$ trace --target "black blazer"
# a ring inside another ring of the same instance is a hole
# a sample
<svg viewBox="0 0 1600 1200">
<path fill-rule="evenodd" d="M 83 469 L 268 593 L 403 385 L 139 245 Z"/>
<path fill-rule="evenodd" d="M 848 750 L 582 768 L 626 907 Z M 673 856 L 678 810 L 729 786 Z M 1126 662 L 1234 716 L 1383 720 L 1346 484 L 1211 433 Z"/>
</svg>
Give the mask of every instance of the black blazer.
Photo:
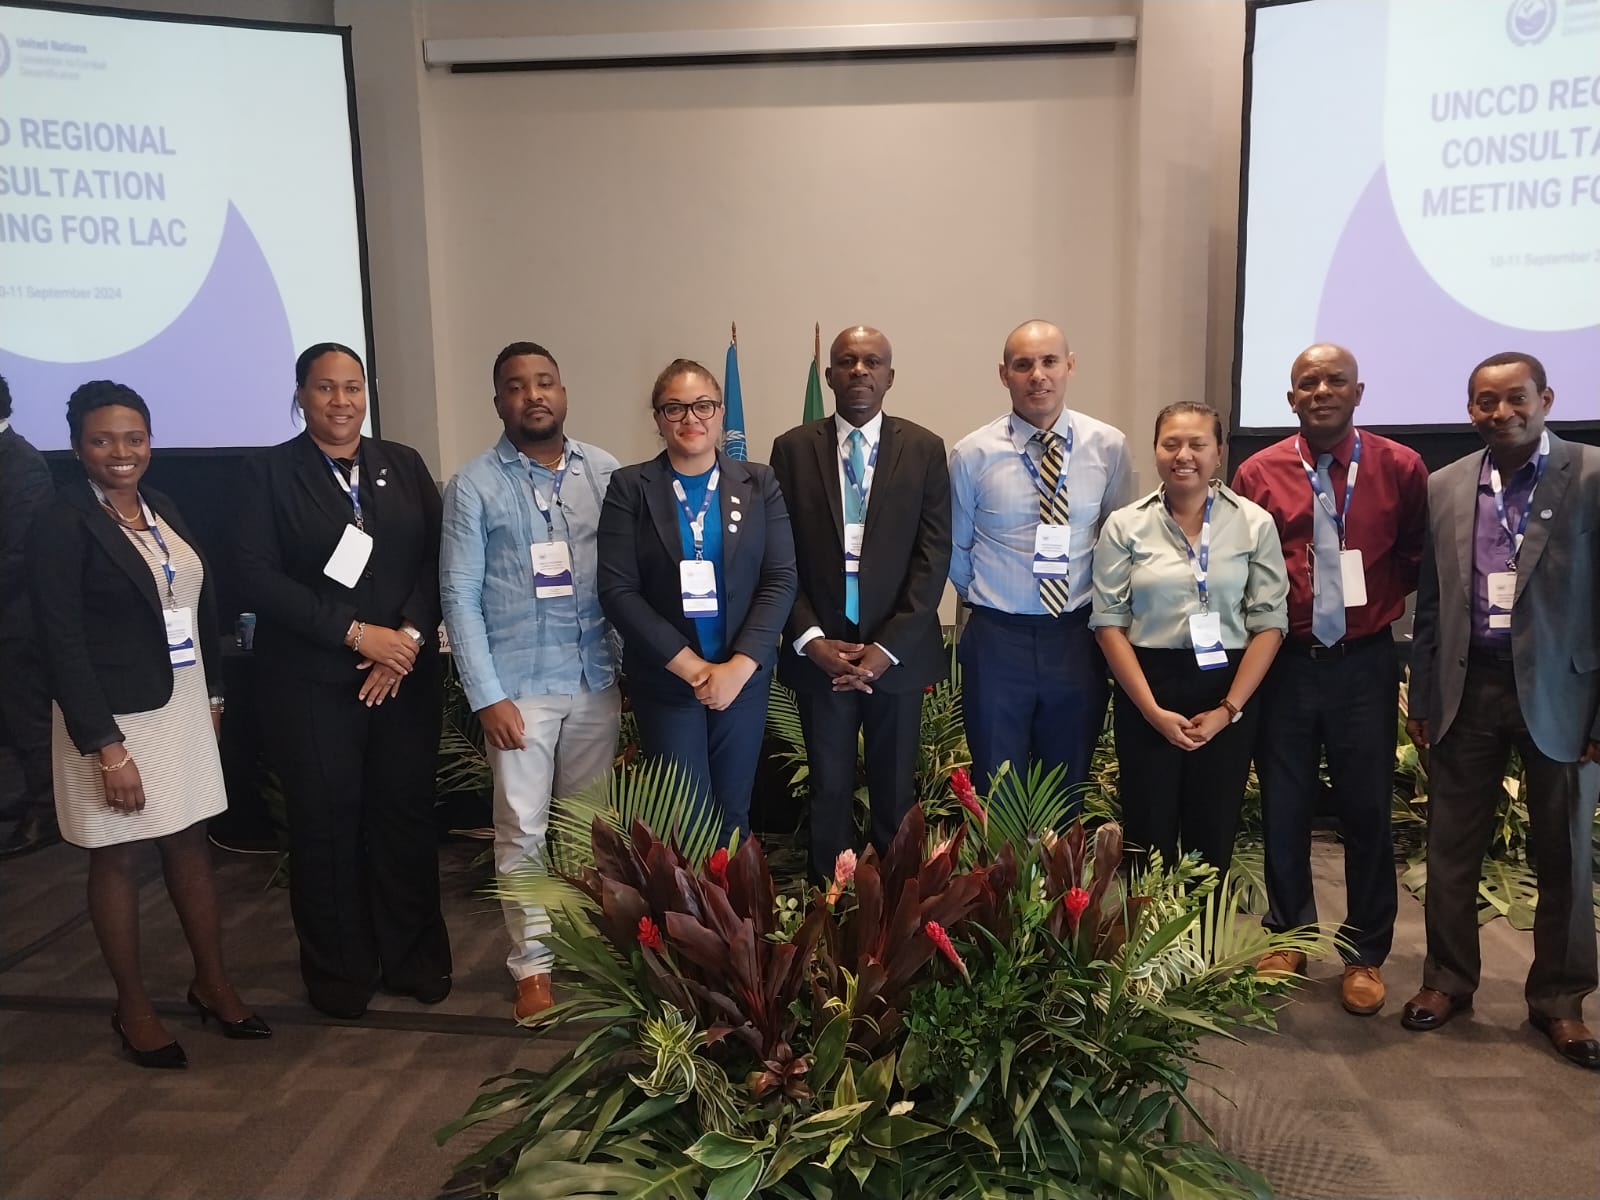
<svg viewBox="0 0 1600 1200">
<path fill-rule="evenodd" d="M 85 478 L 64 486 L 34 521 L 29 544 L 29 579 L 34 609 L 48 667 L 52 695 L 62 711 L 70 738 L 84 756 L 124 739 L 113 714 L 150 711 L 163 707 L 172 697 L 174 679 L 162 613 L 162 598 L 147 564 L 112 517 L 101 508 Z M 144 486 L 140 493 L 158 519 L 201 556 L 204 573 L 193 634 L 211 696 L 223 694 L 213 573 L 171 499 Z"/>
<path fill-rule="evenodd" d="M 236 552 L 240 591 L 248 610 L 256 612 L 255 653 L 263 669 L 283 671 L 320 682 L 351 682 L 359 678 L 359 656 L 343 644 L 351 622 L 358 620 L 395 629 L 407 620 L 424 635 L 424 657 L 436 654 L 440 609 L 438 559 L 442 509 L 439 489 L 417 451 L 394 442 L 363 438 L 360 447 L 360 489 L 365 527 L 375 542 L 358 586 L 348 589 L 322 572 L 353 516 L 350 499 L 307 433 L 251 457 L 244 470 Z"/>
<path fill-rule="evenodd" d="M 630 685 L 676 699 L 693 696 L 689 687 L 663 668 L 679 651 L 696 644 L 692 621 L 682 614 L 679 565 L 683 557 L 672 471 L 665 450 L 654 459 L 613 472 L 598 526 L 599 596 L 607 616 L 624 638 L 623 669 Z M 741 652 L 769 670 L 776 654 L 779 636 L 796 592 L 796 567 L 788 513 L 771 467 L 729 459 L 719 451 L 717 457 L 721 472 L 718 494 L 723 533 L 722 549 L 729 656 Z"/>
<path fill-rule="evenodd" d="M 27 587 L 22 585 L 29 529 L 36 513 L 51 499 L 55 491 L 51 473 L 42 455 L 14 429 L 9 427 L 0 432 L 0 642 L 32 637 Z"/>
<path fill-rule="evenodd" d="M 945 449 L 941 438 L 914 423 L 885 414 L 881 428 L 877 462 L 866 515 L 859 586 L 859 636 L 845 617 L 844 521 L 835 417 L 831 416 L 795 428 L 776 439 L 771 462 L 792 512 L 799 567 L 799 592 L 787 625 L 778 670 L 780 681 L 798 690 L 829 691 L 832 682 L 809 658 L 793 653 L 793 641 L 815 625 L 829 638 L 880 643 L 901 662 L 873 686 L 889 692 L 919 691 L 948 673 L 938 609 L 951 559 L 951 496 Z"/>
</svg>

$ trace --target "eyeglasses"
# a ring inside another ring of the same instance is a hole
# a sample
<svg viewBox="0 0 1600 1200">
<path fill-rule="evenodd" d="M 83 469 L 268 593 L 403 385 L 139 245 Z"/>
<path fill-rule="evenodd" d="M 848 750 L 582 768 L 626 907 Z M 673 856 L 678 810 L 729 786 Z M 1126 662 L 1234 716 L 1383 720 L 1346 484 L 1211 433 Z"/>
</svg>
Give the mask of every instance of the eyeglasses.
<svg viewBox="0 0 1600 1200">
<path fill-rule="evenodd" d="M 706 398 L 702 398 L 687 404 L 679 402 L 668 402 L 656 407 L 654 411 L 668 421 L 674 423 L 682 423 L 691 412 L 695 418 L 703 421 L 712 418 L 722 406 L 722 401 Z"/>
</svg>

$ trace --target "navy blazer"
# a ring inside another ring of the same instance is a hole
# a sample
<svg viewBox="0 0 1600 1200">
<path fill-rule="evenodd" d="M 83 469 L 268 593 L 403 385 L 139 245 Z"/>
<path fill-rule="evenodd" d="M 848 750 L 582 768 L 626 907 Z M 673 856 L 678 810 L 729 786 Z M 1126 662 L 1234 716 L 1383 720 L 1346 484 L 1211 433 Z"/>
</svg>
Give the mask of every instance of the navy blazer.
<svg viewBox="0 0 1600 1200">
<path fill-rule="evenodd" d="M 49 671 L 51 694 L 62 711 L 69 735 L 80 753 L 87 755 L 124 740 L 113 714 L 152 711 L 169 703 L 174 683 L 160 593 L 146 561 L 96 499 L 85 477 L 65 485 L 35 519 L 29 544 L 29 578 L 35 615 Z M 204 572 L 193 633 L 211 696 L 223 694 L 213 575 L 198 545 L 168 496 L 143 486 L 139 492 L 156 517 L 200 555 Z"/>
<path fill-rule="evenodd" d="M 692 691 L 664 666 L 684 648 L 698 645 L 691 619 L 683 616 L 679 568 L 683 556 L 672 470 L 665 450 L 653 460 L 617 470 L 611 477 L 598 527 L 599 593 L 603 609 L 624 640 L 623 669 L 629 685 L 677 700 L 692 697 Z M 754 681 L 773 665 L 781 633 L 798 588 L 790 520 L 775 476 L 769 466 L 730 459 L 719 451 L 716 458 L 721 471 L 718 493 L 723 542 L 723 581 L 727 595 L 719 597 L 727 617 L 727 655 L 745 654 L 760 665 Z"/>
</svg>

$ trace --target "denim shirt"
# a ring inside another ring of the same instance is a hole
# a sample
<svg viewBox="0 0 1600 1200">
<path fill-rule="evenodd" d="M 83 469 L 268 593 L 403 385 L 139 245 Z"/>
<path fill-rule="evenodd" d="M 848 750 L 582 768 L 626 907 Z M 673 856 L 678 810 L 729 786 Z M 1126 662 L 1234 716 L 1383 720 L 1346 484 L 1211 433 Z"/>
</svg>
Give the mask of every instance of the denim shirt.
<svg viewBox="0 0 1600 1200">
<path fill-rule="evenodd" d="M 554 474 L 528 459 L 503 434 L 496 446 L 465 465 L 444 489 L 440 579 L 445 626 L 470 705 L 476 712 L 503 699 L 597 691 L 613 685 L 618 673 L 618 640 L 601 609 L 597 588 L 597 529 L 602 500 L 618 460 L 600 448 L 570 439 L 565 442 L 566 468 L 558 505 L 550 504 Z M 572 561 L 574 595 L 535 601 L 531 546 L 550 539 L 567 541 Z M 533 487 L 550 513 L 555 526 L 551 532 L 534 500 Z"/>
</svg>

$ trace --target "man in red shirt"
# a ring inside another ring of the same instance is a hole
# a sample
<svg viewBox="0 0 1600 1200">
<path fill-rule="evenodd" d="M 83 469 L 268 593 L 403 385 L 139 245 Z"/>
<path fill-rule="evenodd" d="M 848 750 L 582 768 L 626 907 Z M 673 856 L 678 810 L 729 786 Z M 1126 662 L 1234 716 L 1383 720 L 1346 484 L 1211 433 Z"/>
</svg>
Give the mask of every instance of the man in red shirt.
<svg viewBox="0 0 1600 1200">
<path fill-rule="evenodd" d="M 1354 356 L 1345 348 L 1321 343 L 1305 349 L 1293 363 L 1288 401 L 1301 427 L 1296 434 L 1259 452 L 1240 466 L 1232 488 L 1273 514 L 1289 575 L 1289 635 L 1265 682 L 1256 761 L 1262 792 L 1268 912 L 1263 924 L 1278 932 L 1317 921 L 1310 866 L 1310 833 L 1324 752 L 1342 829 L 1347 899 L 1342 1000 L 1348 1012 L 1369 1016 L 1382 1008 L 1385 992 L 1379 969 L 1390 951 L 1398 899 L 1390 821 L 1399 671 L 1390 625 L 1403 614 L 1406 596 L 1416 588 L 1426 526 L 1427 472 L 1418 454 L 1403 445 L 1355 428 L 1354 415 L 1364 391 Z M 1265 955 L 1256 967 L 1261 972 L 1303 973 L 1303 954 L 1283 952 Z"/>
</svg>

